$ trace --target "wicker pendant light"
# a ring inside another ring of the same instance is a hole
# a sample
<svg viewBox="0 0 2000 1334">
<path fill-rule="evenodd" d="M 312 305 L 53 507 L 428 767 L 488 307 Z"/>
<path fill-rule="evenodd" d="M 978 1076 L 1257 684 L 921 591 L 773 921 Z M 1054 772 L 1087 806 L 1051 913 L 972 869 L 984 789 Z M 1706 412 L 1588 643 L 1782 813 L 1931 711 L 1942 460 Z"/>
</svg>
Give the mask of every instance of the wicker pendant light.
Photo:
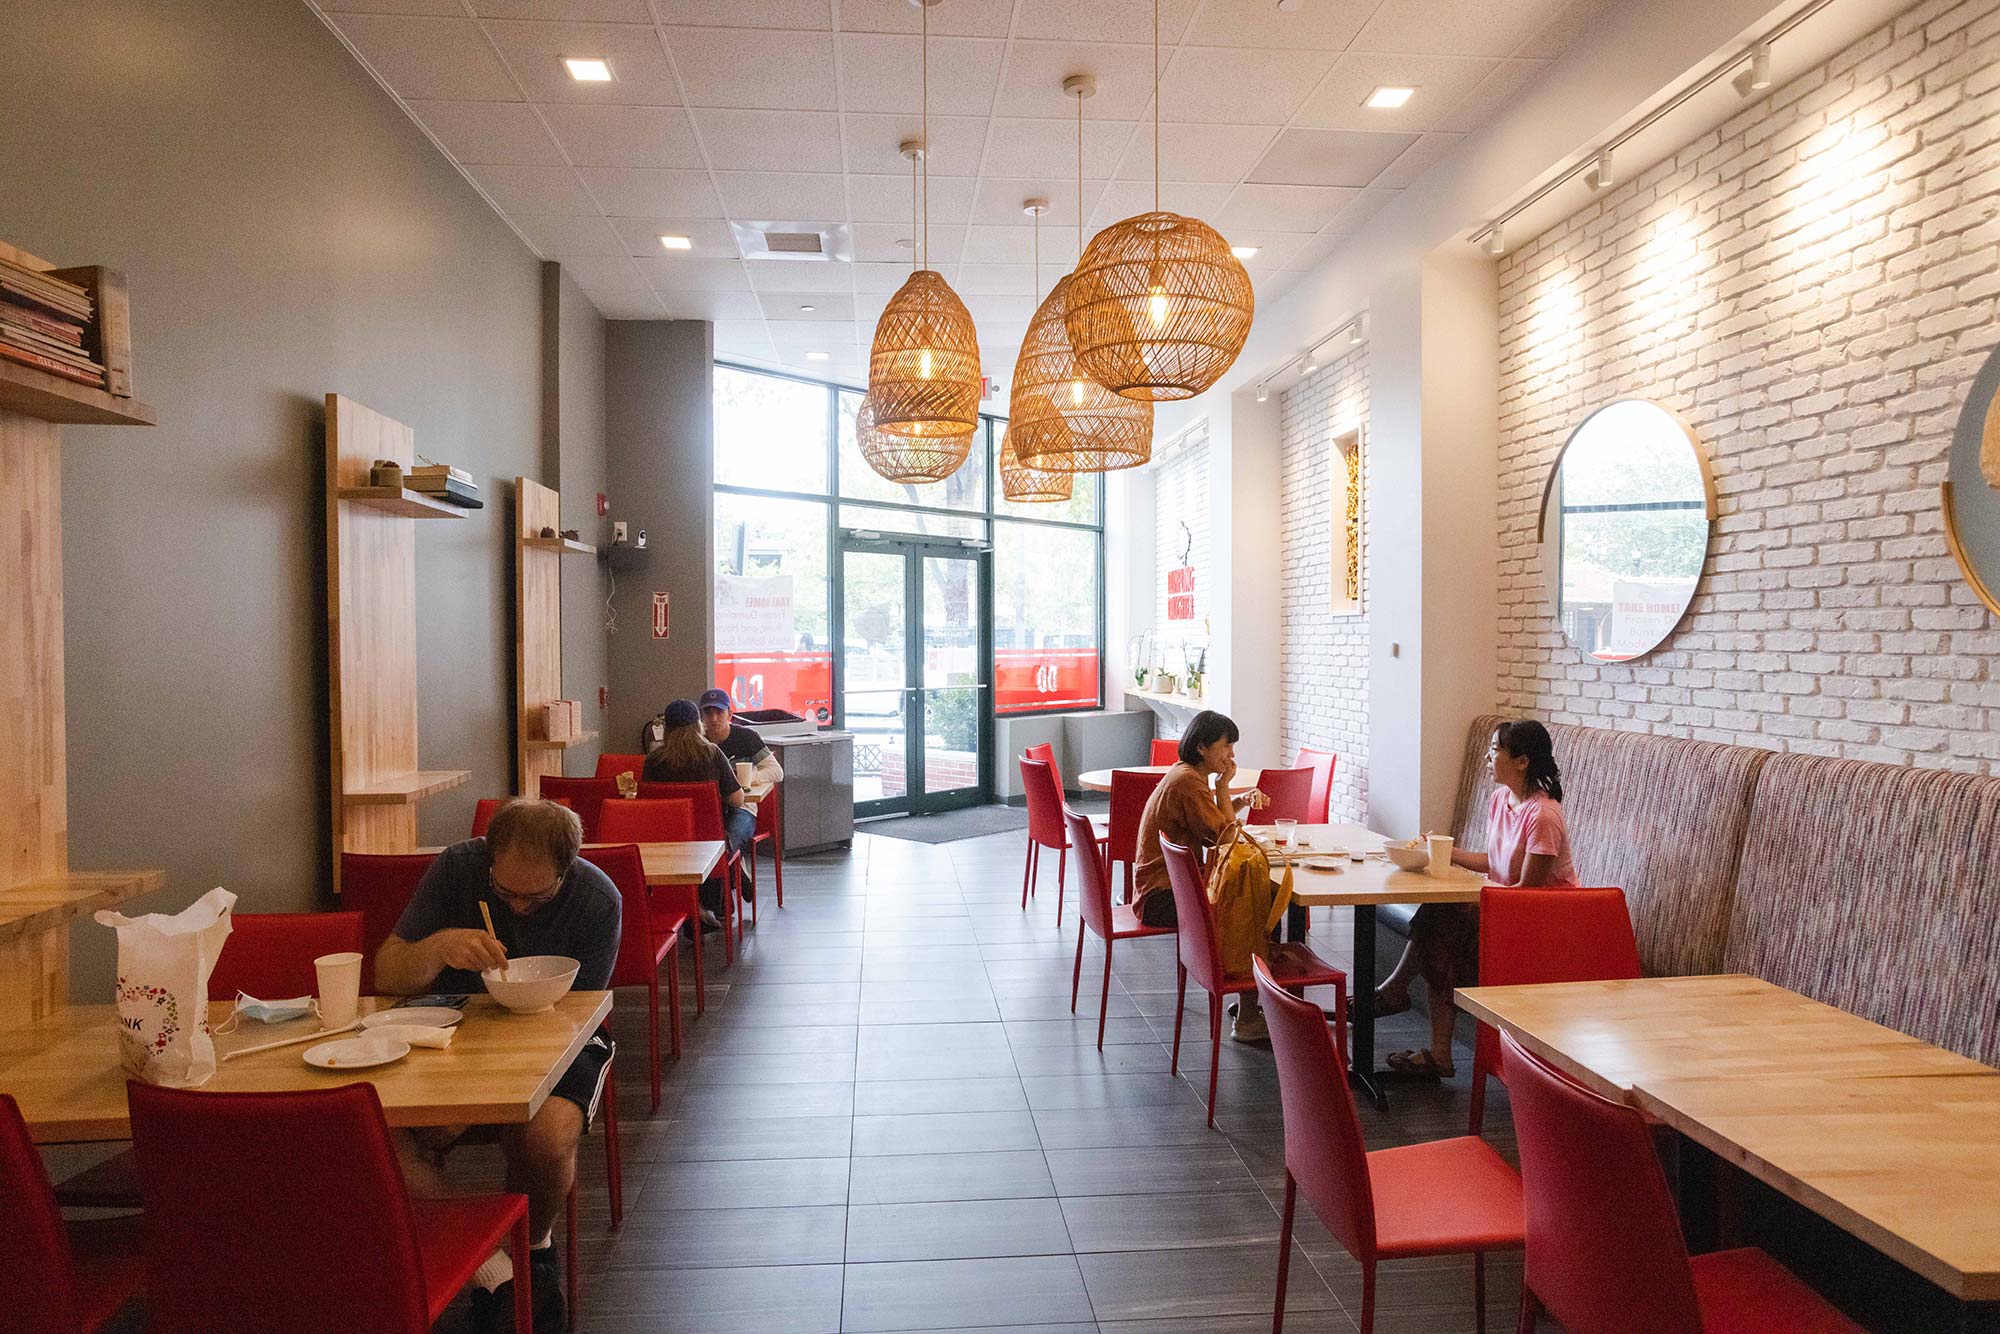
<svg viewBox="0 0 2000 1334">
<path fill-rule="evenodd" d="M 1020 366 L 1017 366 L 1013 390 L 1010 396 L 1010 424 L 1001 442 L 999 466 L 1003 497 L 1010 501 L 1031 503 L 1068 501 L 1073 495 L 1073 477 L 1069 472 L 1027 467 L 1019 458 L 1013 442 L 1011 415 L 1031 403 L 1021 392 Z M 1039 288 L 1039 216 L 1048 209 L 1048 200 L 1036 198 L 1025 201 L 1024 209 L 1034 220 L 1034 286 Z"/>
<path fill-rule="evenodd" d="M 927 266 L 927 46 L 928 8 L 938 0 L 920 0 L 924 31 L 924 122 L 926 138 L 916 145 L 914 162 L 923 163 L 922 263 L 890 301 L 879 318 L 871 350 L 869 388 L 876 432 L 911 441 L 912 456 L 891 480 L 942 480 L 952 474 L 969 453 L 982 390 L 976 331 L 968 310 L 942 277 Z M 916 454 L 929 460 L 927 470 L 915 472 Z"/>
<path fill-rule="evenodd" d="M 1078 362 L 1094 380 L 1121 396 L 1144 400 L 1179 400 L 1199 394 L 1215 383 L 1238 357 L 1248 336 L 1254 312 L 1254 293 L 1249 275 L 1221 235 L 1206 223 L 1159 208 L 1158 2 L 1154 3 L 1154 68 L 1155 210 L 1125 219 L 1100 233 L 1083 253 L 1068 289 L 1065 322 Z"/>
<path fill-rule="evenodd" d="M 956 473 L 969 454 L 973 434 L 922 438 L 898 435 L 882 431 L 876 426 L 872 394 L 863 396 L 855 418 L 856 443 L 863 458 L 876 473 L 892 483 L 917 484 L 947 479 Z"/>
</svg>

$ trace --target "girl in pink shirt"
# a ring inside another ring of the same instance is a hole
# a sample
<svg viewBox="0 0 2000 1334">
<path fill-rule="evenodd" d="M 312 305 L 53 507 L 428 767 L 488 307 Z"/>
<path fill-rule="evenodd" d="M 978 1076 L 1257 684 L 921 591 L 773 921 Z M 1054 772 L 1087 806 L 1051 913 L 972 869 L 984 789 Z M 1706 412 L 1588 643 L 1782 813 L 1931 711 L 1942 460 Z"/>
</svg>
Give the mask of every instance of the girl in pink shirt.
<svg viewBox="0 0 2000 1334">
<path fill-rule="evenodd" d="M 1504 886 L 1573 887 L 1577 882 L 1562 806 L 1562 787 L 1550 736 L 1541 722 L 1526 720 L 1501 724 L 1496 730 L 1490 755 L 1495 786 L 1489 806 L 1487 852 L 1452 849 L 1452 864 L 1485 874 L 1491 883 Z M 1469 905 L 1435 904 L 1421 906 L 1412 919 L 1409 945 L 1397 967 L 1375 992 L 1377 1017 L 1408 1010 L 1410 980 L 1423 975 L 1429 991 L 1433 1045 L 1427 1050 L 1395 1052 L 1387 1059 L 1392 1070 L 1419 1078 L 1435 1079 L 1454 1075 L 1451 1039 L 1455 1008 L 1451 998 L 1456 986 L 1477 980 L 1477 909 Z"/>
</svg>

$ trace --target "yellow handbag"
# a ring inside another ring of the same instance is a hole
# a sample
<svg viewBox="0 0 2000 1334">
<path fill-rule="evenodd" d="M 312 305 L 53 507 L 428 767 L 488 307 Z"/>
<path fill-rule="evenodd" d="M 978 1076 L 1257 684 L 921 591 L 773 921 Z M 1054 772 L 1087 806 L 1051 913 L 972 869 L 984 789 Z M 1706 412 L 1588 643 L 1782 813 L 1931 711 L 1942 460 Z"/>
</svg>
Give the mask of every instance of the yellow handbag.
<svg viewBox="0 0 2000 1334">
<path fill-rule="evenodd" d="M 1292 869 L 1286 865 L 1281 882 L 1273 882 L 1269 859 L 1262 847 L 1236 821 L 1224 831 L 1211 851 L 1206 890 L 1214 914 L 1222 966 L 1227 974 L 1248 974 L 1253 957 L 1269 961 L 1270 935 L 1283 918 L 1293 895 Z"/>
</svg>

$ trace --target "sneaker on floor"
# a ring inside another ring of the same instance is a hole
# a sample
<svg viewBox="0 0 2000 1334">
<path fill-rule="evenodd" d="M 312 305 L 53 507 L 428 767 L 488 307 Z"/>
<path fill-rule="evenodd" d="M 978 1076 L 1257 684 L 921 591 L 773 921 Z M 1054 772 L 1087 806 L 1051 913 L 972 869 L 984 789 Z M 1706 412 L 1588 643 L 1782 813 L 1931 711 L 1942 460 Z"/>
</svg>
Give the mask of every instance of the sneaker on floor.
<svg viewBox="0 0 2000 1334">
<path fill-rule="evenodd" d="M 475 1334 L 515 1334 L 513 1288 L 511 1280 L 492 1290 L 476 1287 L 472 1289 L 472 1327 Z"/>
<path fill-rule="evenodd" d="M 534 1334 L 564 1334 L 568 1324 L 566 1301 L 561 1285 L 561 1268 L 556 1247 L 552 1244 L 530 1252 L 532 1287 L 531 1294 L 535 1329 Z"/>
<path fill-rule="evenodd" d="M 1232 1025 L 1231 1036 L 1235 1042 L 1248 1044 L 1264 1044 L 1269 1042 L 1268 1029 L 1261 1009 L 1238 1013 Z"/>
<path fill-rule="evenodd" d="M 713 911 L 705 907 L 701 909 L 700 918 L 704 932 L 713 931 L 718 931 L 722 929 L 722 923 Z"/>
</svg>

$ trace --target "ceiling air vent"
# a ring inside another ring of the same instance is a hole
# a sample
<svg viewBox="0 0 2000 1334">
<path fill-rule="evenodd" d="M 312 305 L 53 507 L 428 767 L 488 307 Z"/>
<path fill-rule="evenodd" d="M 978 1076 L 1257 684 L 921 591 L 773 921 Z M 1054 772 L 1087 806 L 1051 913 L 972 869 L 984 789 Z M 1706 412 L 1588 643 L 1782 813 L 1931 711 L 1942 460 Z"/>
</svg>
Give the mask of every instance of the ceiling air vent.
<svg viewBox="0 0 2000 1334">
<path fill-rule="evenodd" d="M 769 221 L 732 221 L 730 225 L 740 253 L 745 259 L 802 262 L 847 261 L 853 258 L 850 233 L 847 225 L 799 221 L 773 220 Z"/>
<path fill-rule="evenodd" d="M 792 256 L 824 258 L 822 238 L 818 233 L 782 232 L 766 232 L 764 238 L 768 252 Z"/>
</svg>

